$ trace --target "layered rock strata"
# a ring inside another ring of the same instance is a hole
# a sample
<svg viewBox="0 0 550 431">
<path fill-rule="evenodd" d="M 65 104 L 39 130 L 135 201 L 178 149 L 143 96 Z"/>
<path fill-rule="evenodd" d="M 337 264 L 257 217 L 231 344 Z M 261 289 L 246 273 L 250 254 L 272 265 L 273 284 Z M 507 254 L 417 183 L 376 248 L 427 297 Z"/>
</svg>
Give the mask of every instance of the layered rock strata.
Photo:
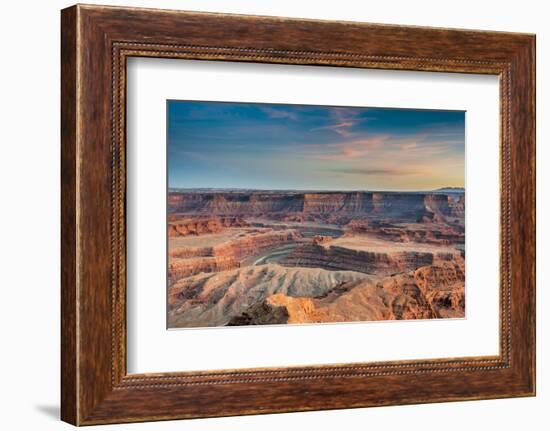
<svg viewBox="0 0 550 431">
<path fill-rule="evenodd" d="M 419 267 L 457 260 L 462 260 L 460 251 L 449 251 L 433 252 L 411 251 L 379 252 L 356 250 L 344 247 L 321 245 L 315 242 L 311 243 L 301 244 L 294 249 L 293 253 L 285 257 L 280 263 L 286 266 L 317 268 L 321 268 L 329 270 L 344 270 L 355 271 L 375 275 L 388 275 L 411 271 Z"/>
<path fill-rule="evenodd" d="M 169 252 L 168 276 L 171 281 L 203 272 L 213 272 L 226 270 L 239 267 L 242 259 L 266 249 L 279 245 L 295 242 L 301 239 L 301 235 L 296 230 L 288 230 L 280 231 L 275 230 L 260 233 L 250 234 L 243 233 L 243 236 L 213 246 L 201 247 L 172 247 Z"/>
<path fill-rule="evenodd" d="M 382 224 L 370 222 L 366 220 L 354 219 L 345 225 L 346 235 L 351 236 L 358 234 L 362 235 L 367 234 L 372 234 L 379 238 L 390 241 L 401 242 L 412 242 L 443 245 L 460 244 L 464 244 L 465 238 L 463 229 L 443 223 L 431 224 L 427 226 L 421 223 L 417 224 L 394 224 L 386 223 Z"/>
<path fill-rule="evenodd" d="M 349 217 L 360 215 L 382 218 L 388 218 L 412 221 L 419 221 L 423 218 L 440 219 L 447 217 L 460 217 L 464 210 L 464 199 L 439 193 L 362 192 L 334 192 L 312 193 L 288 192 L 269 192 L 251 191 L 249 192 L 170 192 L 168 198 L 168 209 L 170 213 L 195 214 L 204 214 L 220 216 L 231 216 L 268 217 L 283 220 L 309 220 L 318 218 L 325 220 L 340 222 Z"/>
<path fill-rule="evenodd" d="M 179 219 L 175 217 L 172 217 L 168 224 L 168 236 L 172 237 L 192 235 L 200 235 L 208 233 L 215 233 L 220 232 L 229 227 L 242 227 L 249 226 L 249 224 L 239 217 L 202 218 L 187 218 Z"/>
</svg>

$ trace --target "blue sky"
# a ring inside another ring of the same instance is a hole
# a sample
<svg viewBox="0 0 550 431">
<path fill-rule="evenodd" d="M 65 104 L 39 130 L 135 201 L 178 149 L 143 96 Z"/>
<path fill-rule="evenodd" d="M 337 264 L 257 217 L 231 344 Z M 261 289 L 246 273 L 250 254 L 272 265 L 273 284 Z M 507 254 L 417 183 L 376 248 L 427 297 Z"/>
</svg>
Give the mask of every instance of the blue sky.
<svg viewBox="0 0 550 431">
<path fill-rule="evenodd" d="M 168 174 L 169 188 L 235 188 L 325 190 L 428 190 L 445 186 L 464 187 L 464 173 L 465 115 L 463 111 L 448 111 L 239 103 L 180 101 L 169 100 L 167 104 L 168 114 Z"/>
</svg>

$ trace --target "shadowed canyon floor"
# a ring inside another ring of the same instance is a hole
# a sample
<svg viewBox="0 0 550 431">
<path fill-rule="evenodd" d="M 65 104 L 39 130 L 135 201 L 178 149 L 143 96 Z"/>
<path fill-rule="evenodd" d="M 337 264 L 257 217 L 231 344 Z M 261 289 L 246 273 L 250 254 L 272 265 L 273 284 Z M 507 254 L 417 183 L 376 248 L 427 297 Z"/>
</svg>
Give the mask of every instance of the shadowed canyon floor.
<svg viewBox="0 0 550 431">
<path fill-rule="evenodd" d="M 465 317 L 464 266 L 464 195 L 462 191 L 421 193 L 363 192 L 319 192 L 211 190 L 170 190 L 168 201 L 168 326 L 172 328 L 246 325 L 338 322 L 409 319 L 453 318 Z"/>
</svg>

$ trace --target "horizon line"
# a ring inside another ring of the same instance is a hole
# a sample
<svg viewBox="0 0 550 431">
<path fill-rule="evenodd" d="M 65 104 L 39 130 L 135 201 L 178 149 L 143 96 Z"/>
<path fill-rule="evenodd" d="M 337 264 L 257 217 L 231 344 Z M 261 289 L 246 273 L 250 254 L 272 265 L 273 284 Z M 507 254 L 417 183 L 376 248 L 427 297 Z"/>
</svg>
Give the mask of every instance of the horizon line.
<svg viewBox="0 0 550 431">
<path fill-rule="evenodd" d="M 433 192 L 443 190 L 457 190 L 465 191 L 465 186 L 445 186 L 443 187 L 424 189 L 331 189 L 311 189 L 289 188 L 261 188 L 227 187 L 167 187 L 167 191 L 174 190 L 206 190 L 251 191 L 284 191 L 289 192 L 293 191 L 298 192 L 333 192 L 337 193 L 348 192 Z"/>
</svg>

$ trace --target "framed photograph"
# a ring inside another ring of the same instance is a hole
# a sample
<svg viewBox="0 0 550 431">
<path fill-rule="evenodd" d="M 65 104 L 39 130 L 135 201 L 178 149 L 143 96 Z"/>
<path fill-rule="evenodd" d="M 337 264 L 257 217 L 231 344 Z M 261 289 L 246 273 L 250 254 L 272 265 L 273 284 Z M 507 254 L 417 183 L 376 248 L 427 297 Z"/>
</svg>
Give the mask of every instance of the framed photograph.
<svg viewBox="0 0 550 431">
<path fill-rule="evenodd" d="M 61 419 L 82 425 L 528 396 L 535 395 L 535 36 L 522 34 L 80 5 L 62 11 L 62 386 Z"/>
</svg>

